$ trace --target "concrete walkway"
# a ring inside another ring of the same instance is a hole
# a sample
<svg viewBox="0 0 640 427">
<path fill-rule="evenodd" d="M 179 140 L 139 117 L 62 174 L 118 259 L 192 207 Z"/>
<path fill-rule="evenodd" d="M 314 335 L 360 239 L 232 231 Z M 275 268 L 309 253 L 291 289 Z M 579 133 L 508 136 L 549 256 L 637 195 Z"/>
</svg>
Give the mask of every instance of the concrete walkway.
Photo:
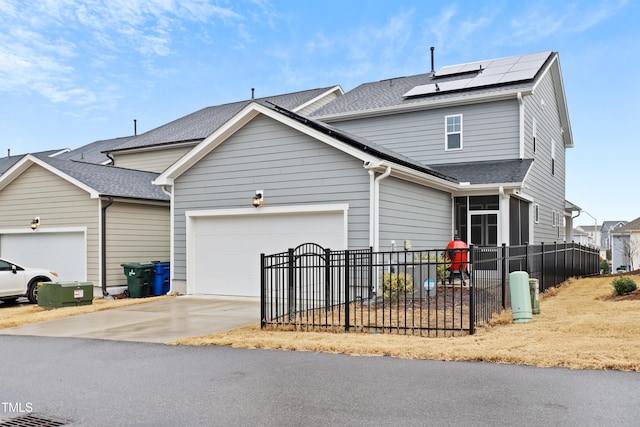
<svg viewBox="0 0 640 427">
<path fill-rule="evenodd" d="M 260 308 L 259 301 L 255 299 L 224 299 L 220 297 L 196 296 L 181 296 L 174 298 L 69 317 L 4 329 L 0 329 L 0 335 L 21 335 L 63 337 L 92 338 L 109 340 L 164 343 L 183 338 L 208 334 L 260 322 Z"/>
</svg>

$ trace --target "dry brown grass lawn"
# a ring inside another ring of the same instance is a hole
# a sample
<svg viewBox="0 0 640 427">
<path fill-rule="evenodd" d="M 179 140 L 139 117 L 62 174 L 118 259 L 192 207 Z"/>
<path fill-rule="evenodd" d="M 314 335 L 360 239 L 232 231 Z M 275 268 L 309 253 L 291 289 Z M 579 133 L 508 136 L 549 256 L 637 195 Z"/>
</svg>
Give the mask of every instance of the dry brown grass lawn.
<svg viewBox="0 0 640 427">
<path fill-rule="evenodd" d="M 527 323 L 512 324 L 510 312 L 505 312 L 488 325 L 478 330 L 475 335 L 445 338 L 430 338 L 384 334 L 356 334 L 262 330 L 256 325 L 219 333 L 175 341 L 179 345 L 218 345 L 238 347 L 323 352 L 372 356 L 388 356 L 419 359 L 474 361 L 531 365 L 543 367 L 564 367 L 574 369 L 614 369 L 640 372 L 640 301 L 613 301 L 609 298 L 612 293 L 611 281 L 613 276 L 568 281 L 551 293 L 542 297 L 540 302 L 541 314 L 533 316 L 533 320 Z"/>
<path fill-rule="evenodd" d="M 19 305 L 11 306 L 4 303 L 0 303 L 0 329 L 7 328 L 49 320 L 115 308 L 144 303 L 161 299 L 168 298 L 170 296 L 162 296 L 158 297 L 121 299 L 109 300 L 101 299 L 94 299 L 91 305 L 56 308 L 57 309 L 46 309 L 37 305 Z"/>
</svg>

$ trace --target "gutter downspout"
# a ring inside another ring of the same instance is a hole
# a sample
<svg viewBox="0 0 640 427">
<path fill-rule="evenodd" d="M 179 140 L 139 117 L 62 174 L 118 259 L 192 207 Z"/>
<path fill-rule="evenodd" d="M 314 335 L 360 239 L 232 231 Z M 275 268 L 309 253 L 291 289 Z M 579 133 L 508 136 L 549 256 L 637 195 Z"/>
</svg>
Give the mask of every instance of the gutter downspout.
<svg viewBox="0 0 640 427">
<path fill-rule="evenodd" d="M 163 192 L 165 194 L 170 197 L 172 197 L 172 196 L 171 192 L 167 190 L 168 185 L 163 185 L 162 184 L 161 189 Z"/>
<path fill-rule="evenodd" d="M 391 166 L 387 166 L 386 171 L 382 174 L 375 178 L 374 183 L 374 198 L 373 202 L 375 211 L 374 212 L 374 243 L 373 247 L 375 252 L 379 252 L 379 242 L 380 238 L 379 233 L 379 224 L 380 214 L 379 209 L 380 205 L 379 200 L 379 192 L 380 182 L 386 178 L 391 174 Z"/>
<path fill-rule="evenodd" d="M 113 197 L 109 197 L 107 203 L 102 206 L 101 225 L 101 246 L 102 258 L 101 262 L 102 266 L 101 276 L 102 288 L 102 292 L 105 299 L 114 299 L 109 294 L 107 290 L 107 274 L 106 259 L 107 261 L 106 250 L 107 246 L 106 243 L 106 212 L 107 208 L 113 204 Z"/>
</svg>

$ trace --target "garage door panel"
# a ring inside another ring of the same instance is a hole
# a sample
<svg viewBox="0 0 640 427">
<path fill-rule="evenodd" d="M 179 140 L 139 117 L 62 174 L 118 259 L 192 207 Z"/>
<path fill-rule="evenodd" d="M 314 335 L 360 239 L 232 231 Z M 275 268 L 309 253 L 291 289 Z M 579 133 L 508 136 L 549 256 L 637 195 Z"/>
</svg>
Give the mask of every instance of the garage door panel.
<svg viewBox="0 0 640 427">
<path fill-rule="evenodd" d="M 83 232 L 54 232 L 48 233 L 35 232 L 31 233 L 4 234 L 0 236 L 0 256 L 29 267 L 39 267 L 49 269 L 57 272 L 60 281 L 86 281 L 86 260 L 85 237 Z"/>
<path fill-rule="evenodd" d="M 260 274 L 259 268 L 261 252 L 268 254 L 285 251 L 303 243 L 312 242 L 334 249 L 344 249 L 345 236 L 343 212 L 324 212 L 320 213 L 230 216 L 194 218 L 194 229 L 193 259 L 189 261 L 188 268 L 194 271 L 193 293 L 244 296 L 259 296 Z"/>
</svg>

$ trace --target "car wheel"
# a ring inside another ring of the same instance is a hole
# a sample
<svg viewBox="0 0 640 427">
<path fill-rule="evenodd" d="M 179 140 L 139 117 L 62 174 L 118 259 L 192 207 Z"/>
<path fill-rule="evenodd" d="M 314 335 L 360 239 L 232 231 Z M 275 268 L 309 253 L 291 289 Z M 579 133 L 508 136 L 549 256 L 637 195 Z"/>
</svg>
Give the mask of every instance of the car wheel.
<svg viewBox="0 0 640 427">
<path fill-rule="evenodd" d="M 38 302 L 37 298 L 38 290 L 38 280 L 34 279 L 29 284 L 27 293 L 27 297 L 29 301 L 29 302 L 34 304 Z"/>
</svg>

